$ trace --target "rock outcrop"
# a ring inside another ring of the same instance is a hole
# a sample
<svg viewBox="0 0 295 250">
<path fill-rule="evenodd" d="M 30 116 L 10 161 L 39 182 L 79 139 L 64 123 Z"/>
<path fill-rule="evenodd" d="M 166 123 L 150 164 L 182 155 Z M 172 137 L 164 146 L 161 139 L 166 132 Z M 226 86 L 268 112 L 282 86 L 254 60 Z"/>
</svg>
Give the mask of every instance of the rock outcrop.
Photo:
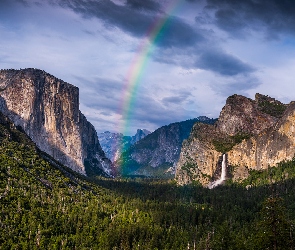
<svg viewBox="0 0 295 250">
<path fill-rule="evenodd" d="M 294 114 L 292 112 L 294 104 L 287 105 L 267 96 L 256 94 L 254 101 L 243 96 L 237 95 L 230 96 L 226 102 L 215 125 L 206 125 L 196 124 L 193 128 L 190 137 L 184 142 L 176 169 L 176 179 L 179 184 L 188 184 L 194 181 L 199 181 L 201 184 L 206 185 L 217 179 L 221 169 L 220 159 L 223 153 L 227 154 L 228 175 L 237 181 L 247 177 L 249 169 L 264 169 L 269 166 L 273 166 L 281 161 L 291 159 L 294 155 L 294 150 L 290 148 L 295 142 L 292 130 L 295 123 L 292 125 Z"/>
<path fill-rule="evenodd" d="M 115 162 L 119 157 L 121 153 L 122 152 L 128 149 L 137 142 L 142 139 L 146 136 L 151 133 L 151 132 L 145 129 L 137 129 L 136 135 L 132 136 L 125 136 L 121 133 L 112 133 L 108 131 L 98 134 L 98 139 L 99 137 L 100 144 L 107 157 L 113 162 Z"/>
<path fill-rule="evenodd" d="M 119 172 L 124 175 L 128 175 L 161 176 L 161 177 L 174 175 L 175 171 L 175 163 L 178 161 L 183 140 L 189 136 L 191 129 L 195 123 L 208 123 L 213 124 L 216 120 L 202 117 L 199 119 L 197 118 L 164 126 L 156 130 L 136 143 L 123 153 L 115 163 L 116 167 L 121 170 Z"/>
<path fill-rule="evenodd" d="M 292 160 L 295 154 L 295 102 L 291 102 L 281 119 L 273 126 L 265 130 L 261 133 L 247 140 L 242 141 L 240 144 L 234 146 L 233 149 L 228 152 L 228 161 L 231 166 L 235 167 L 233 174 L 234 180 L 238 181 L 246 177 L 243 175 L 250 169 L 261 170 L 274 166 L 282 161 Z"/>
<path fill-rule="evenodd" d="M 111 162 L 106 157 L 99 143 L 95 129 L 92 124 L 88 122 L 84 115 L 79 110 L 79 89 L 43 71 L 35 69 L 24 69 L 22 70 L 0 70 L 0 111 L 6 115 L 13 121 L 15 125 L 22 127 L 26 133 L 36 144 L 39 148 L 66 166 L 82 174 L 104 173 L 111 176 Z"/>
<path fill-rule="evenodd" d="M 261 106 L 264 99 L 269 100 L 268 103 L 270 103 L 270 99 L 266 97 L 256 93 L 255 101 L 240 95 L 234 95 L 227 98 L 226 104 L 223 108 L 218 119 L 216 126 L 218 133 L 232 136 L 239 133 L 250 134 L 259 134 L 263 130 L 273 125 L 278 119 L 278 118 L 267 113 L 263 111 Z"/>
</svg>

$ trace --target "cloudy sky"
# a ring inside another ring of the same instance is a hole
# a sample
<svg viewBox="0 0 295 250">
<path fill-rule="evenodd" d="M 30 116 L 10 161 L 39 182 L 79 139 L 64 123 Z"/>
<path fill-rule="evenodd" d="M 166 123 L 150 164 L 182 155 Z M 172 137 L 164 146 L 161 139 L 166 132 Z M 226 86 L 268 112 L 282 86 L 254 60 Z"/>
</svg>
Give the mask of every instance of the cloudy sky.
<svg viewBox="0 0 295 250">
<path fill-rule="evenodd" d="M 256 92 L 269 95 L 287 103 L 295 98 L 294 84 L 295 74 L 295 0 L 163 0 L 159 1 L 151 0 L 0 0 L 0 68 L 39 68 L 78 87 L 80 91 L 80 109 L 96 128 L 98 132 L 109 131 L 121 131 L 128 134 L 134 134 L 137 128 L 144 128 L 152 131 L 163 125 L 204 115 L 213 118 L 217 118 L 228 96 L 237 93 L 253 98 Z"/>
</svg>

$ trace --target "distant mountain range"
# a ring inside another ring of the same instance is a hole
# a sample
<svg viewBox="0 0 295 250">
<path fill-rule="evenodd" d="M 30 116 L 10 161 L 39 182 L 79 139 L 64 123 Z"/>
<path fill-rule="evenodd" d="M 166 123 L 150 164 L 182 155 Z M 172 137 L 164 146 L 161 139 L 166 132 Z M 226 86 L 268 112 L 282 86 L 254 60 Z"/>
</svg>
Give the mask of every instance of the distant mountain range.
<svg viewBox="0 0 295 250">
<path fill-rule="evenodd" d="M 173 123 L 162 127 L 149 134 L 125 150 L 114 163 L 115 167 L 120 175 L 126 176 L 127 175 L 133 175 L 153 177 L 174 178 L 174 167 L 178 160 L 180 153 L 183 140 L 188 138 L 192 127 L 196 123 L 214 124 L 217 120 L 201 116 L 201 117 L 180 122 Z"/>
<path fill-rule="evenodd" d="M 112 162 L 116 161 L 119 157 L 121 153 L 122 152 L 128 149 L 129 147 L 145 137 L 146 136 L 151 133 L 151 132 L 145 129 L 138 129 L 135 135 L 133 136 L 125 136 L 121 133 L 112 133 L 108 131 L 101 133 L 98 134 L 98 138 L 100 142 L 100 144 L 106 155 Z"/>
</svg>

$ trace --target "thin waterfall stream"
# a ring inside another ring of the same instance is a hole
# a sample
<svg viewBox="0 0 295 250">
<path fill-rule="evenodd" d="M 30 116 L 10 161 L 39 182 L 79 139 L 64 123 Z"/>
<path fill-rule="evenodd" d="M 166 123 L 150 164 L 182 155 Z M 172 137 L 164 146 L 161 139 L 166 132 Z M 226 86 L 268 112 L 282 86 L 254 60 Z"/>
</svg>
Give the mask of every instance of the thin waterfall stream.
<svg viewBox="0 0 295 250">
<path fill-rule="evenodd" d="M 220 179 L 217 180 L 210 183 L 209 182 L 208 188 L 211 189 L 212 189 L 221 184 L 226 180 L 226 156 L 227 155 L 223 154 L 222 167 L 221 175 Z"/>
</svg>

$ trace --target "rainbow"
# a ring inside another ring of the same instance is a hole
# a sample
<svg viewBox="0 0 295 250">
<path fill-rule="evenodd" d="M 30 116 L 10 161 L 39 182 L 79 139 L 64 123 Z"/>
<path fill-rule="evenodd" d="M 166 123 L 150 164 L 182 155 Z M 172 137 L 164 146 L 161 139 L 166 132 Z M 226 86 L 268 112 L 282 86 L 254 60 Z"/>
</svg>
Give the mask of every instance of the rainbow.
<svg viewBox="0 0 295 250">
<path fill-rule="evenodd" d="M 140 83 L 145 71 L 146 66 L 149 60 L 150 56 L 154 49 L 156 41 L 162 33 L 165 26 L 178 8 L 185 0 L 171 0 L 164 9 L 163 14 L 160 14 L 147 31 L 138 48 L 135 58 L 134 58 L 126 76 L 126 85 L 124 91 L 123 90 L 124 95 L 123 99 L 121 103 L 121 112 L 120 112 L 122 116 L 121 121 L 121 125 L 118 130 L 124 135 L 128 135 L 130 131 L 129 130 L 130 127 L 129 124 L 131 120 L 133 108 L 135 104 L 136 100 L 136 96 Z M 118 152 L 123 152 L 123 144 Z"/>
<path fill-rule="evenodd" d="M 133 60 L 126 77 L 126 85 L 124 91 L 123 90 L 124 96 L 121 105 L 121 109 L 122 121 L 121 125 L 119 129 L 123 135 L 129 135 L 129 123 L 131 119 L 132 113 L 133 108 L 136 101 L 136 94 L 140 85 L 141 80 L 144 74 L 144 71 L 155 46 L 157 39 L 163 30 L 169 19 L 181 4 L 185 0 L 173 0 L 169 2 L 164 10 L 165 14 L 159 15 L 153 24 L 149 28 L 139 46 L 135 57 Z"/>
</svg>

